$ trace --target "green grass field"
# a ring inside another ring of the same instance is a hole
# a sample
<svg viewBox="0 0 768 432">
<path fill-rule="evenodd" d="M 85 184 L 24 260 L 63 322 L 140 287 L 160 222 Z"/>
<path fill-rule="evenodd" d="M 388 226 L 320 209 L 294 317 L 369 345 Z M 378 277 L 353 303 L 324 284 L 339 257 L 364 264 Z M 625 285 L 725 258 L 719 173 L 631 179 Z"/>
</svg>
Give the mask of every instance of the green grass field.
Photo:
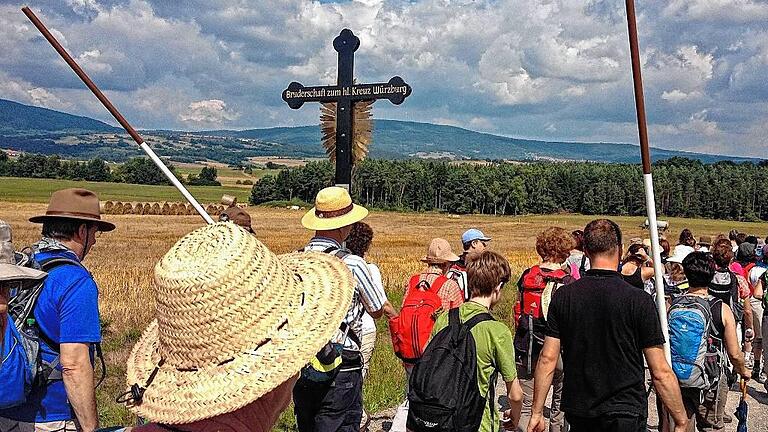
<svg viewBox="0 0 768 432">
<path fill-rule="evenodd" d="M 43 203 L 48 201 L 52 192 L 60 189 L 77 187 L 89 189 L 97 193 L 102 201 L 111 200 L 159 202 L 166 201 L 184 201 L 184 199 L 175 187 L 169 186 L 138 185 L 134 184 L 91 182 L 50 179 L 31 179 L 8 177 L 1 177 L 0 182 L 0 201 L 15 202 Z M 239 202 L 247 203 L 250 195 L 250 189 L 241 187 L 215 186 L 191 186 L 187 188 L 200 203 L 218 203 L 224 193 L 238 197 Z"/>
</svg>

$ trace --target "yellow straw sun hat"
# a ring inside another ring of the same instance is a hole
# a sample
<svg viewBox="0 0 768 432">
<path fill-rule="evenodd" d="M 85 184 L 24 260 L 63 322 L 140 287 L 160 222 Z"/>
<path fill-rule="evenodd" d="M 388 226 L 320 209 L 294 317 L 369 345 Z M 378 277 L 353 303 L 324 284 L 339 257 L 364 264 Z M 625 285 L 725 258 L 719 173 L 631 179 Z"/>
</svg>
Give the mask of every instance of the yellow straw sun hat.
<svg viewBox="0 0 768 432">
<path fill-rule="evenodd" d="M 336 229 L 353 224 L 362 220 L 368 215 L 368 210 L 361 206 L 354 204 L 349 194 L 346 189 L 334 186 L 322 189 L 318 192 L 315 202 L 315 207 L 309 210 L 303 217 L 301 222 L 304 227 L 311 230 L 324 231 Z"/>
<path fill-rule="evenodd" d="M 171 424 L 187 423 L 234 411 L 256 400 L 293 376 L 332 338 L 347 312 L 354 288 L 351 272 L 337 257 L 319 253 L 294 253 L 276 256 L 253 236 L 231 222 L 208 225 L 189 233 L 176 243 L 156 265 L 154 284 L 157 303 L 157 319 L 151 323 L 133 349 L 127 363 L 127 382 L 131 389 L 126 395 L 128 406 L 136 414 L 156 422 Z"/>
</svg>

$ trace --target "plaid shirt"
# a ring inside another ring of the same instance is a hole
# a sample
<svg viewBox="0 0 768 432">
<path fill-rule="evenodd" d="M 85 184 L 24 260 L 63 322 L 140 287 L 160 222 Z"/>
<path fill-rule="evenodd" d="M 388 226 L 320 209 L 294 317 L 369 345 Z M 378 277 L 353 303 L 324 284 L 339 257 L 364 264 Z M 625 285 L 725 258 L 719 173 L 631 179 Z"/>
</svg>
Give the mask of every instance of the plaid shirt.
<svg viewBox="0 0 768 432">
<path fill-rule="evenodd" d="M 351 304 L 343 322 L 347 323 L 350 329 L 360 338 L 362 334 L 362 319 L 364 311 L 376 312 L 382 309 L 384 304 L 387 300 L 385 292 L 374 283 L 367 263 L 361 257 L 351 254 L 343 257 L 342 261 L 348 266 L 354 277 L 356 284 Z M 344 249 L 339 243 L 332 239 L 316 236 L 311 239 L 304 251 L 311 251 L 322 252 L 330 248 Z M 346 350 L 359 351 L 360 347 L 348 337 L 345 338 L 342 332 L 338 331 L 332 342 L 343 343 Z"/>
<path fill-rule="evenodd" d="M 437 293 L 441 300 L 443 310 L 448 310 L 459 306 L 464 303 L 464 296 L 461 289 L 455 280 L 449 278 L 441 287 Z M 427 269 L 419 274 L 419 281 L 425 281 L 431 286 L 442 273 L 440 269 L 433 267 L 428 267 Z M 404 290 L 406 295 L 408 291 L 410 278 L 406 281 Z"/>
</svg>

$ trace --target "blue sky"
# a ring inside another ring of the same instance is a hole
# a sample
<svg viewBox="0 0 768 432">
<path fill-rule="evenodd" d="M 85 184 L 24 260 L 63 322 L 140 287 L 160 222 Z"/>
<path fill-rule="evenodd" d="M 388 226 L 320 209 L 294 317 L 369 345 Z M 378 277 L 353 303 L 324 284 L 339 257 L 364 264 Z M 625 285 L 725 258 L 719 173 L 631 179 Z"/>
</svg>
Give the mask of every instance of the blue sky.
<svg viewBox="0 0 768 432">
<path fill-rule="evenodd" d="M 362 39 L 356 59 L 356 76 L 359 82 L 380 82 L 400 74 L 413 88 L 413 94 L 401 107 L 377 101 L 374 117 L 447 124 L 496 134 L 549 140 L 637 142 L 624 8 L 621 0 L 454 0 L 349 0 L 343 1 L 245 0 L 34 0 L 27 2 L 137 127 L 186 129 L 243 128 L 317 124 L 319 115 L 318 104 L 308 104 L 298 111 L 289 109 L 279 96 L 291 80 L 308 85 L 334 83 L 336 57 L 330 43 L 342 28 L 349 27 Z M 761 0 L 670 0 L 638 2 L 638 16 L 651 144 L 663 148 L 764 157 L 768 135 L 768 2 Z M 0 97 L 110 121 L 108 115 L 27 21 L 19 2 L 3 0 L 0 9 Z"/>
</svg>

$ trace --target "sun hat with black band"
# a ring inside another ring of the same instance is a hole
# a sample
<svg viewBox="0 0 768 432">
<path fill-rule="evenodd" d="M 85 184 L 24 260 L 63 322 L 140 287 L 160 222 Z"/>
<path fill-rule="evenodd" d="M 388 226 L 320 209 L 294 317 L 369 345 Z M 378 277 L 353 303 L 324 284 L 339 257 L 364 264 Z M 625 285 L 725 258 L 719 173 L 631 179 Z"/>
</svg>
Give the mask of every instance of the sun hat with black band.
<svg viewBox="0 0 768 432">
<path fill-rule="evenodd" d="M 127 382 L 129 389 L 120 399 L 137 415 L 163 424 L 182 424 L 210 418 L 238 410 L 263 396 L 297 374 L 335 334 L 351 303 L 354 284 L 351 273 L 342 261 L 330 255 L 317 252 L 299 252 L 276 256 L 252 235 L 231 222 L 208 225 L 191 232 L 178 241 L 154 267 L 154 289 L 156 297 L 156 320 L 151 323 L 132 350 L 127 363 Z"/>
<path fill-rule="evenodd" d="M 354 204 L 349 194 L 346 189 L 334 186 L 322 189 L 317 194 L 314 207 L 307 212 L 302 218 L 301 222 L 304 227 L 311 230 L 320 231 L 329 231 L 351 225 L 364 219 L 368 214 L 368 210 L 361 206 Z"/>
<path fill-rule="evenodd" d="M 63 219 L 76 220 L 94 224 L 98 227 L 99 231 L 111 231 L 115 229 L 115 225 L 101 219 L 100 205 L 98 196 L 90 190 L 77 188 L 70 188 L 57 191 L 52 194 L 45 214 L 30 218 L 29 221 L 33 223 L 43 223 L 47 220 L 56 219 Z"/>
</svg>

